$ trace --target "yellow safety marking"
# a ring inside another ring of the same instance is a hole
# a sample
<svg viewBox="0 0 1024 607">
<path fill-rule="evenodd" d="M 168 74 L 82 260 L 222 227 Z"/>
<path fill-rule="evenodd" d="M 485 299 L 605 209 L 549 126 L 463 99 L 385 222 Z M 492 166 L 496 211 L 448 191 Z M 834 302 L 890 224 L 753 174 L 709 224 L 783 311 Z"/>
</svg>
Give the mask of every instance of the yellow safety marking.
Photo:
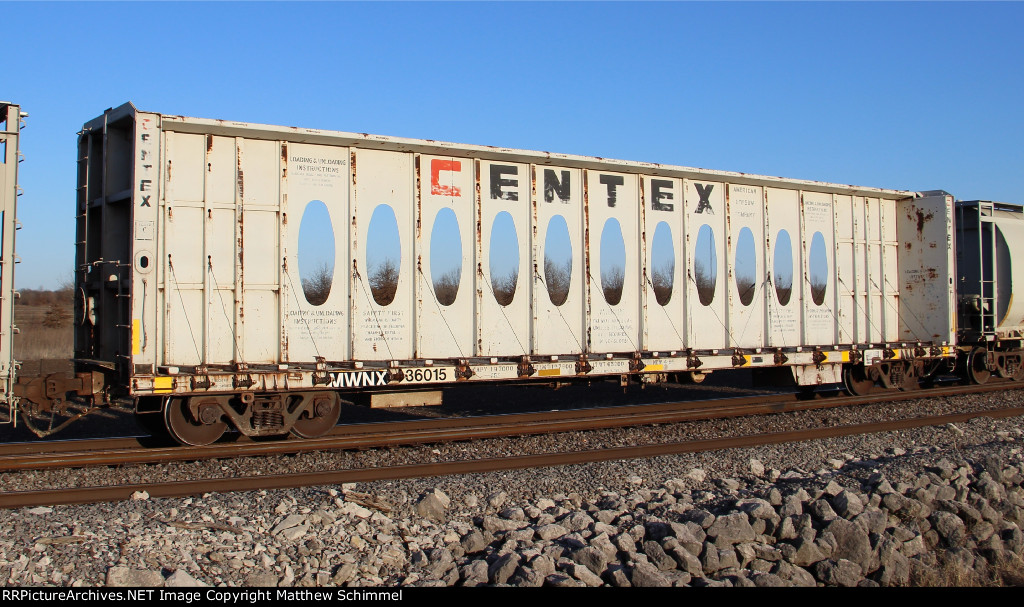
<svg viewBox="0 0 1024 607">
<path fill-rule="evenodd" d="M 141 353 L 140 340 L 140 319 L 133 319 L 132 324 L 132 351 L 133 355 L 138 355 Z"/>
<path fill-rule="evenodd" d="M 825 362 L 833 363 L 840 362 L 850 362 L 850 351 L 832 351 L 830 352 L 825 352 L 826 356 Z"/>
<path fill-rule="evenodd" d="M 553 369 L 541 369 L 537 372 L 539 376 L 558 376 L 562 373 L 560 368 L 555 368 Z"/>
<path fill-rule="evenodd" d="M 171 392 L 173 389 L 174 378 L 170 377 L 155 377 L 153 381 L 154 392 Z"/>
<path fill-rule="evenodd" d="M 663 364 L 659 364 L 657 365 L 645 365 L 643 371 L 660 371 L 664 370 L 664 366 Z"/>
</svg>

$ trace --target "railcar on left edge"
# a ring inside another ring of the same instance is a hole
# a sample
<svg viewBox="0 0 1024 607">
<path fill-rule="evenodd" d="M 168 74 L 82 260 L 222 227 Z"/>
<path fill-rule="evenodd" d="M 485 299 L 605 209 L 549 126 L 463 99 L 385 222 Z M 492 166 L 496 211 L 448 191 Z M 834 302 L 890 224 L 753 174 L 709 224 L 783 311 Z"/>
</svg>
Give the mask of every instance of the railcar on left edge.
<svg viewBox="0 0 1024 607">
<path fill-rule="evenodd" d="M 18 179 L 18 167 L 20 159 L 20 135 L 22 119 L 28 115 L 22 112 L 20 106 L 10 102 L 0 101 L 0 398 L 7 406 L 8 420 L 15 420 L 15 398 L 13 392 L 16 376 L 16 364 L 13 353 L 13 335 L 17 329 L 13 319 L 15 291 L 14 287 L 16 214 L 17 198 L 19 194 Z"/>
</svg>

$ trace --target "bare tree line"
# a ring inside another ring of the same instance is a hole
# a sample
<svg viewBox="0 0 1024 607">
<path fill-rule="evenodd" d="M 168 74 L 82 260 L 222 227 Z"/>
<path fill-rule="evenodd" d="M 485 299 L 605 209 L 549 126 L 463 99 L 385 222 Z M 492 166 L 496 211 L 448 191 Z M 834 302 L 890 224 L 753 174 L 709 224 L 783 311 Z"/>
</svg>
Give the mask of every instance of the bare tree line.
<svg viewBox="0 0 1024 607">
<path fill-rule="evenodd" d="M 661 267 L 655 267 L 652 271 L 651 280 L 657 303 L 662 306 L 667 305 L 671 298 L 674 284 L 675 264 L 675 260 L 669 257 Z"/>
<path fill-rule="evenodd" d="M 811 297 L 813 302 L 817 305 L 822 305 L 824 302 L 827 289 L 827 280 L 819 277 L 812 277 L 811 282 Z"/>
<path fill-rule="evenodd" d="M 708 268 L 706 262 L 698 257 L 694 264 L 694 278 L 696 285 L 699 300 L 702 305 L 707 306 L 711 304 L 714 298 L 717 279 L 717 267 Z"/>
<path fill-rule="evenodd" d="M 704 305 L 710 305 L 715 296 L 716 276 L 714 271 L 709 271 L 701 260 L 696 260 L 695 265 L 695 280 L 700 302 Z M 755 295 L 757 285 L 753 276 L 746 274 L 737 274 L 737 287 L 742 305 L 749 305 Z M 781 305 L 787 305 L 791 299 L 793 288 L 793 281 L 792 276 L 784 277 L 780 274 L 775 274 L 775 285 L 778 298 Z M 815 305 L 823 305 L 827 291 L 827 277 L 812 276 L 810 280 L 810 296 Z"/>
<path fill-rule="evenodd" d="M 310 305 L 319 306 L 326 302 L 329 296 L 333 281 L 333 268 L 328 265 L 327 262 L 323 262 L 306 278 L 301 278 L 301 282 L 305 298 Z"/>
<path fill-rule="evenodd" d="M 449 306 L 453 304 L 457 296 L 461 277 L 461 267 L 454 267 L 434 279 L 434 287 L 435 295 L 439 304 L 443 306 Z"/>
<path fill-rule="evenodd" d="M 33 306 L 43 306 L 69 304 L 73 304 L 73 286 L 69 284 L 62 284 L 57 290 L 33 289 L 18 289 L 19 296 L 16 302 L 18 305 Z"/>
<path fill-rule="evenodd" d="M 372 295 L 377 304 L 383 306 L 389 305 L 394 299 L 396 295 L 399 278 L 399 267 L 397 263 L 390 258 L 385 258 L 384 260 L 368 268 L 369 275 L 368 280 Z"/>
<path fill-rule="evenodd" d="M 563 305 L 568 297 L 571 280 L 572 262 L 571 258 L 564 260 L 564 263 L 557 262 L 552 258 L 545 256 L 544 265 L 544 282 L 546 286 L 550 300 L 554 305 L 559 306 Z"/>
<path fill-rule="evenodd" d="M 624 268 L 620 266 L 616 265 L 602 271 L 602 289 L 605 300 L 610 305 L 614 306 L 620 303 L 622 295 L 624 283 Z"/>
<path fill-rule="evenodd" d="M 496 277 L 492 276 L 492 288 L 496 301 L 503 306 L 507 306 L 511 304 L 514 298 L 516 288 L 518 280 L 518 267 L 509 270 L 506 274 Z"/>
<path fill-rule="evenodd" d="M 391 304 L 397 291 L 399 269 L 393 260 L 387 259 L 370 269 L 368 281 L 373 298 L 381 306 Z M 571 260 L 567 260 L 562 265 L 547 257 L 545 263 L 544 279 L 552 304 L 561 305 L 567 300 L 571 282 Z M 326 302 L 330 294 L 333 281 L 333 271 L 327 263 L 322 263 L 306 278 L 301 279 L 304 296 L 309 304 L 319 306 Z M 457 296 L 461 278 L 461 268 L 453 268 L 433 280 L 433 285 L 438 302 L 444 306 L 452 305 Z M 670 260 L 661 268 L 653 270 L 652 281 L 657 301 L 661 305 L 666 305 L 671 297 L 675 262 Z M 513 301 L 518 281 L 518 268 L 513 268 L 503 275 L 493 277 L 492 287 L 495 298 L 500 305 L 507 306 Z M 602 273 L 602 291 L 609 304 L 616 305 L 620 302 L 624 283 L 624 269 L 618 265 Z"/>
<path fill-rule="evenodd" d="M 368 281 L 374 300 L 384 307 L 393 301 L 397 291 L 399 272 L 398 264 L 389 258 L 371 268 Z M 544 280 L 550 299 L 554 305 L 562 306 L 568 297 L 571 281 L 571 259 L 559 264 L 550 258 L 545 258 Z M 333 279 L 333 270 L 324 262 L 301 282 L 305 296 L 310 305 L 322 305 L 329 296 Z M 669 259 L 663 265 L 652 270 L 651 281 L 657 304 L 666 306 L 672 297 L 675 268 L 674 260 Z M 718 272 L 699 259 L 694 264 L 695 281 L 700 303 L 708 306 L 714 299 Z M 461 276 L 461 268 L 453 268 L 432 280 L 438 302 L 445 307 L 451 305 L 457 297 Z M 624 285 L 624 269 L 619 265 L 602 272 L 602 292 L 609 305 L 619 305 Z M 512 268 L 504 275 L 492 277 L 492 288 L 495 298 L 500 305 L 507 306 L 513 301 L 518 282 L 518 268 Z M 33 290 L 22 291 L 21 305 L 54 305 L 71 299 L 71 288 L 55 291 Z M 754 276 L 743 274 L 736 278 L 741 302 L 748 306 L 757 291 Z M 783 305 L 789 304 L 792 293 L 792 276 L 786 277 L 776 273 L 775 286 L 779 302 Z M 810 295 L 815 305 L 823 305 L 827 290 L 827 279 L 812 276 Z M 64 321 L 56 311 L 53 320 L 58 326 Z"/>
<path fill-rule="evenodd" d="M 32 308 L 46 307 L 47 309 L 42 318 L 42 326 L 49 328 L 60 328 L 70 324 L 73 315 L 72 310 L 74 302 L 74 289 L 72 280 L 64 280 L 56 290 L 39 289 L 24 289 L 18 291 L 19 296 L 16 302 L 17 306 L 34 307 Z"/>
<path fill-rule="evenodd" d="M 792 290 L 792 275 L 786 276 L 776 273 L 775 278 L 775 287 L 779 303 L 784 306 L 788 304 L 791 298 Z"/>
<path fill-rule="evenodd" d="M 389 258 L 369 268 L 367 281 L 373 298 L 378 305 L 385 306 L 390 304 L 396 296 L 400 270 L 396 262 Z M 319 266 L 307 277 L 301 279 L 304 296 L 309 304 L 316 306 L 324 304 L 330 293 L 333 281 L 333 271 L 326 262 Z M 451 305 L 456 300 L 461 276 L 461 268 L 453 268 L 434 279 L 434 288 L 438 302 L 445 306 Z M 514 295 L 518 274 L 518 270 L 513 270 L 507 275 L 495 281 L 495 296 L 503 306 L 510 304 Z"/>
</svg>

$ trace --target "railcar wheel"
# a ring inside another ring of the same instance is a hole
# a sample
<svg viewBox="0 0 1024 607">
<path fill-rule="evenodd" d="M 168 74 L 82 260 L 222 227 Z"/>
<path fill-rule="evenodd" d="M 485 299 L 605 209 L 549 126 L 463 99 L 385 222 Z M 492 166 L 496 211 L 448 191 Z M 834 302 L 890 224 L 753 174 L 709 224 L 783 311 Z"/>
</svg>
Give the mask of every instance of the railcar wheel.
<svg viewBox="0 0 1024 607">
<path fill-rule="evenodd" d="M 223 435 L 227 428 L 227 424 L 222 418 L 222 413 L 219 406 L 214 402 L 209 401 L 198 403 L 197 414 L 193 415 L 190 405 L 190 399 L 182 398 L 171 398 L 164 407 L 164 420 L 171 437 L 181 444 L 195 446 L 203 446 L 213 443 Z"/>
<path fill-rule="evenodd" d="M 330 431 L 337 423 L 340 417 L 340 399 L 338 395 L 332 392 L 313 396 L 313 403 L 309 412 L 295 422 L 291 430 L 292 434 L 301 438 L 315 438 L 323 435 Z M 308 414 L 312 414 L 312 417 L 304 417 Z"/>
<path fill-rule="evenodd" d="M 988 367 L 987 362 L 987 353 L 986 348 L 976 347 L 969 354 L 966 364 L 967 375 L 970 382 L 977 384 L 985 384 L 991 377 L 991 372 Z"/>
<path fill-rule="evenodd" d="M 854 365 L 850 364 L 843 371 L 844 387 L 848 393 L 855 396 L 865 396 L 875 391 L 875 382 L 867 376 L 866 370 L 863 366 L 858 364 Z"/>
</svg>

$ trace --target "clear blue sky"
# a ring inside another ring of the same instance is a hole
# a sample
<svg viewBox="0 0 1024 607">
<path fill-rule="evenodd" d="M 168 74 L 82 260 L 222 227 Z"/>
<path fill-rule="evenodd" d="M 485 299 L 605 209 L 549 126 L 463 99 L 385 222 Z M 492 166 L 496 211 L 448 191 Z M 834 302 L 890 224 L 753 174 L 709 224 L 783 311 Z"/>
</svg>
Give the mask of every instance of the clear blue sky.
<svg viewBox="0 0 1024 607">
<path fill-rule="evenodd" d="M 18 287 L 53 287 L 72 274 L 74 237 L 75 133 L 85 121 L 129 99 L 144 111 L 544 150 L 903 189 L 946 189 L 961 198 L 1024 202 L 1021 144 L 1024 140 L 1024 3 L 370 3 L 4 3 L 4 46 L 9 54 L 0 82 L 0 99 L 18 102 L 31 115 L 23 135 L 21 178 Z"/>
</svg>

